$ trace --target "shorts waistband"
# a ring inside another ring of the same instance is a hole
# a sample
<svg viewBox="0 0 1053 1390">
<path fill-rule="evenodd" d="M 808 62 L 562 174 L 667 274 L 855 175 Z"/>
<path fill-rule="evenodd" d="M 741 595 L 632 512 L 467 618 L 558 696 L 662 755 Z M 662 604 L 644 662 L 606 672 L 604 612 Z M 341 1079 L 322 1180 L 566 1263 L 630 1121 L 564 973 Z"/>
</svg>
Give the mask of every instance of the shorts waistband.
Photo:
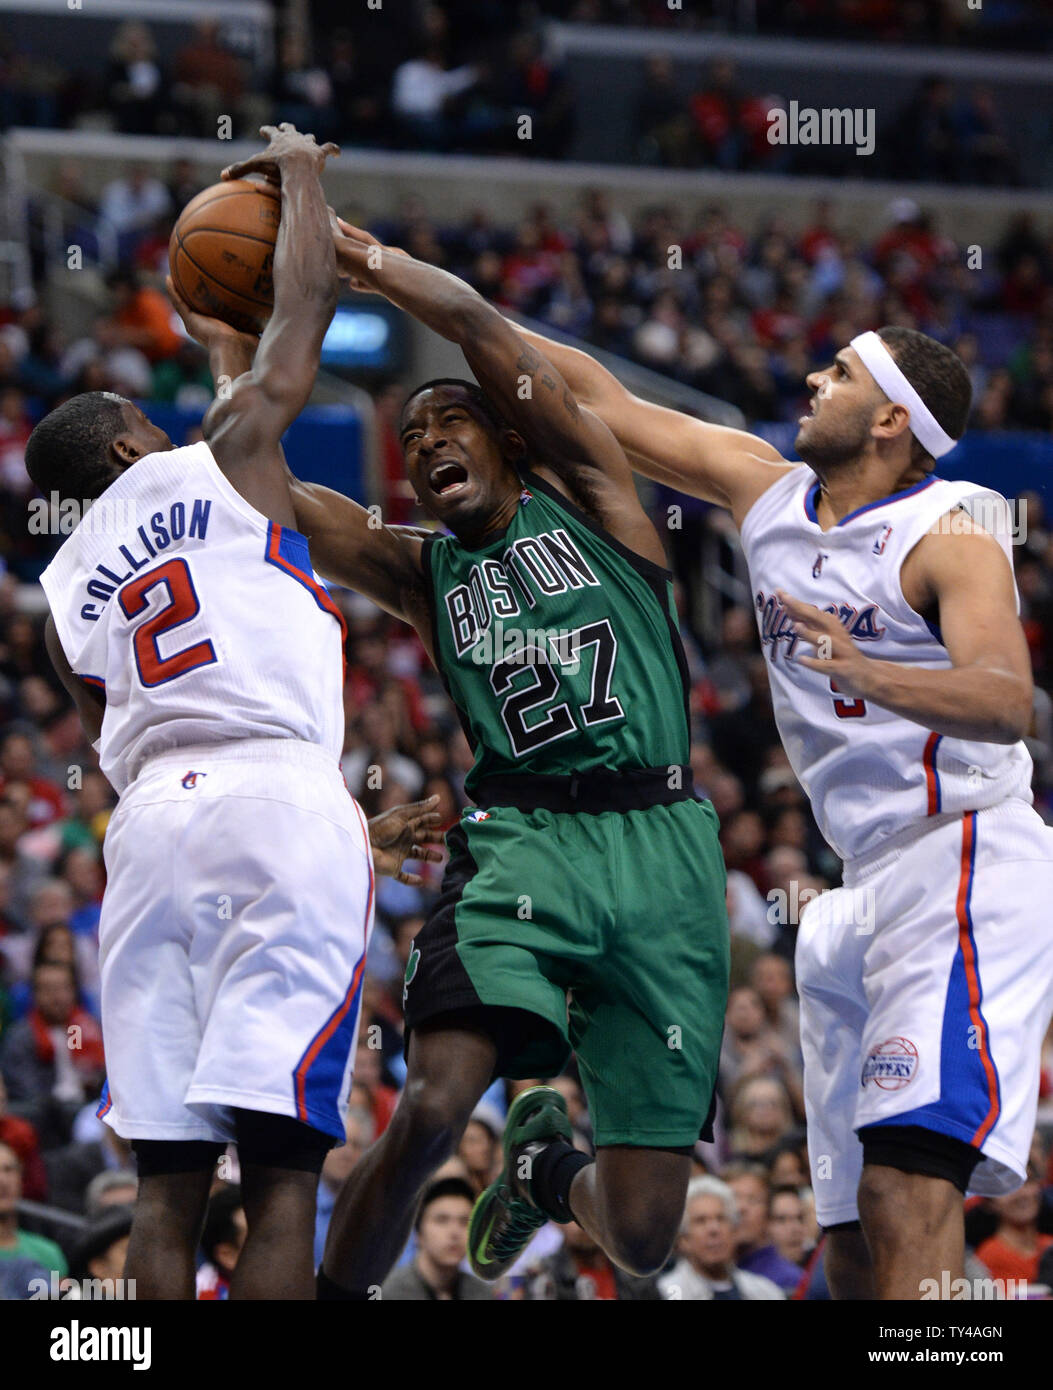
<svg viewBox="0 0 1053 1390">
<path fill-rule="evenodd" d="M 695 799 L 692 769 L 687 765 L 669 765 L 659 768 L 601 769 L 562 776 L 497 776 L 484 779 L 472 794 L 477 805 L 484 809 L 506 806 L 526 812 L 544 810 L 556 813 L 600 814 L 611 811 L 623 812 Z"/>
<path fill-rule="evenodd" d="M 340 776 L 340 765 L 330 752 L 319 745 L 297 739 L 273 738 L 263 737 L 205 744 L 184 745 L 147 756 L 139 766 L 134 781 L 144 774 L 168 768 L 182 767 L 187 771 L 194 771 L 194 762 L 253 763 L 273 763 L 318 767 Z"/>
<path fill-rule="evenodd" d="M 1032 804 L 1018 798 L 1011 798 L 987 807 L 944 813 L 915 822 L 883 840 L 871 852 L 843 862 L 843 882 L 846 887 L 852 887 L 893 863 L 908 849 L 932 833 L 950 824 L 959 825 L 966 816 L 976 814 L 982 824 L 989 825 L 993 822 L 1017 816 L 1024 812 L 1035 814 Z"/>
</svg>

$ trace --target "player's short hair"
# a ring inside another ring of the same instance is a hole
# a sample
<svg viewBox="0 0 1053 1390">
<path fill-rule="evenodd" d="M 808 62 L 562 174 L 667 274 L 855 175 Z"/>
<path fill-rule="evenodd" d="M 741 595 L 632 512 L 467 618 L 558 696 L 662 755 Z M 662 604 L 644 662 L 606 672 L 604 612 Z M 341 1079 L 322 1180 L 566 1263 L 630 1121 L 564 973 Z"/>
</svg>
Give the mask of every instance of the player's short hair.
<svg viewBox="0 0 1053 1390">
<path fill-rule="evenodd" d="M 464 379 L 452 378 L 435 378 L 427 381 L 413 389 L 407 397 L 400 413 L 400 435 L 404 417 L 411 401 L 417 396 L 428 390 L 438 387 L 449 386 L 462 388 L 480 411 L 486 417 L 497 433 L 509 427 L 508 423 L 479 386 L 475 383 Z"/>
<path fill-rule="evenodd" d="M 964 434 L 972 404 L 972 384 L 966 367 L 954 351 L 931 337 L 914 329 L 896 326 L 887 326 L 878 329 L 878 335 L 890 350 L 900 369 L 914 388 L 946 434 L 957 440 Z M 931 464 L 935 462 L 921 444 L 914 438 L 912 451 L 913 459 L 928 459 Z"/>
<path fill-rule="evenodd" d="M 123 409 L 128 401 L 112 392 L 95 391 L 78 394 L 52 410 L 32 431 L 25 450 L 25 466 L 32 481 L 45 497 L 56 491 L 62 501 L 67 498 L 87 499 L 99 496 L 114 479 L 110 447 L 124 426 Z"/>
<path fill-rule="evenodd" d="M 451 1176 L 432 1183 L 424 1192 L 414 1221 L 414 1229 L 419 1231 L 427 1208 L 437 1200 L 451 1196 L 462 1197 L 473 1205 L 477 1194 L 468 1181 L 462 1178 Z"/>
</svg>

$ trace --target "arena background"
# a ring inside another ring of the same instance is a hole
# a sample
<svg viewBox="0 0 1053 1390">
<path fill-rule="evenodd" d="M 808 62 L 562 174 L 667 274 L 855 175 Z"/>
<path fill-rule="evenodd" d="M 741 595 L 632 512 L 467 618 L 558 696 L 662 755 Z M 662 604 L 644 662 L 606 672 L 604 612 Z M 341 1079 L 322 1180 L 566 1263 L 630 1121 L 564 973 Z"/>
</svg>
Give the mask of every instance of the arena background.
<svg viewBox="0 0 1053 1390">
<path fill-rule="evenodd" d="M 179 443 L 194 438 L 213 389 L 202 352 L 183 338 L 162 293 L 168 235 L 180 207 L 254 144 L 261 122 L 289 120 L 343 146 L 324 179 L 337 211 L 418 256 L 451 269 L 505 309 L 593 351 L 637 392 L 701 417 L 755 429 L 790 455 L 807 373 L 856 333 L 885 323 L 917 327 L 951 345 L 969 365 L 975 394 L 968 436 L 937 471 L 987 482 L 1018 501 L 1017 579 L 1037 686 L 1031 732 L 1036 805 L 1053 822 L 1053 267 L 1053 5 L 1000 0 L 791 0 L 504 2 L 189 0 L 0 0 L 0 718 L 0 1138 L 20 1159 L 0 1168 L 0 1231 L 27 1230 L 58 1243 L 36 1251 L 46 1267 L 97 1272 L 121 1245 L 123 1208 L 136 1183 L 126 1146 L 93 1117 L 103 1073 L 95 936 L 103 881 L 101 844 L 113 798 L 44 651 L 41 570 L 63 539 L 63 518 L 42 508 L 23 469 L 24 443 L 41 414 L 76 391 L 108 389 L 133 397 Z M 792 958 L 799 904 L 840 877 L 778 743 L 740 548 L 722 512 L 648 485 L 643 493 L 670 548 L 691 670 L 694 778 L 721 816 L 733 942 L 733 984 L 721 1070 L 718 1142 L 698 1152 L 710 1173 L 748 1162 L 763 1172 L 739 1181 L 742 1247 L 773 1243 L 800 1273 L 782 1284 L 795 1298 L 826 1296 L 807 1184 Z M 381 507 L 387 521 L 417 521 L 392 426 L 407 387 L 428 376 L 464 373 L 459 352 L 379 303 L 358 297 L 342 301 L 326 343 L 316 398 L 286 440 L 293 469 Z M 370 812 L 437 791 L 445 824 L 457 818 L 470 756 L 452 709 L 414 634 L 348 592 L 345 780 Z M 337 1182 L 389 1119 L 402 1079 L 400 983 L 410 943 L 442 874 L 429 865 L 426 891 L 381 882 L 347 1147 L 332 1156 L 323 1183 L 319 1243 Z M 1053 1089 L 1053 1050 L 1047 1045 L 1033 1179 L 1021 1198 L 969 1204 L 971 1269 L 1006 1277 L 1014 1239 L 1031 1249 L 1032 1297 L 1053 1281 Z M 656 1298 L 655 1283 L 618 1277 L 580 1235 L 549 1228 L 497 1293 L 510 1298 Z M 872 145 L 771 143 L 771 112 L 794 107 L 869 112 Z M 476 1190 L 490 1178 L 508 1094 L 495 1087 L 463 1143 L 460 1170 Z M 201 1296 L 219 1297 L 238 1242 L 235 1192 L 217 1203 Z M 58 1067 L 42 1019 L 79 1026 L 85 1043 Z M 0 1258 L 0 1298 L 25 1297 L 25 1271 Z M 563 1078 L 582 1143 L 588 1142 L 588 1113 L 572 1075 Z M 767 1183 L 786 1188 L 771 1227 L 755 1204 Z M 74 964 L 75 997 L 63 972 L 33 970 L 51 961 Z"/>
</svg>

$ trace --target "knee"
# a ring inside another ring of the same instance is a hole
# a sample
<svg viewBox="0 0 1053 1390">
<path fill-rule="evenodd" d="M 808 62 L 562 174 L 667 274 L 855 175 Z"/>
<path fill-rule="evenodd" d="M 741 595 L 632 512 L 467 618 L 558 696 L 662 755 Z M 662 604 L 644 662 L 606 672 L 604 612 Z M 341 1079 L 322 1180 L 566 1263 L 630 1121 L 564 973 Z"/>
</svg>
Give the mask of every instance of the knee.
<svg viewBox="0 0 1053 1390">
<path fill-rule="evenodd" d="M 425 1154 L 434 1161 L 442 1162 L 452 1153 L 466 1125 L 470 1109 L 466 1110 L 459 1097 L 447 1087 L 421 1078 L 410 1078 L 407 1082 L 391 1123 L 392 1130 L 403 1137 L 414 1150 Z"/>
<path fill-rule="evenodd" d="M 680 1212 L 667 1218 L 661 1214 L 648 1213 L 644 1219 L 635 1218 L 631 1215 L 620 1217 L 613 1222 L 610 1234 L 612 1248 L 610 1252 L 617 1263 L 630 1274 L 641 1277 L 657 1274 L 667 1262 L 677 1236 Z"/>
</svg>

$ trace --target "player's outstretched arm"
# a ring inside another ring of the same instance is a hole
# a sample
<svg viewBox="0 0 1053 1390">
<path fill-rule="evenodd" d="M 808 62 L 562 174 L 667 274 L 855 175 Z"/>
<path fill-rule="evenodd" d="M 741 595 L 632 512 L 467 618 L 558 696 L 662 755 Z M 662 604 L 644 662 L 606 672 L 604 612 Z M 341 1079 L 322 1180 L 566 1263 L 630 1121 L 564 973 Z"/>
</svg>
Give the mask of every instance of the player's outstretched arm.
<svg viewBox="0 0 1053 1390">
<path fill-rule="evenodd" d="M 801 636 L 816 648 L 816 655 L 794 658 L 835 680 L 839 694 L 870 701 L 942 735 L 999 744 L 1013 744 L 1027 732 L 1032 718 L 1033 682 L 1026 640 L 1018 617 L 1011 568 L 997 539 L 958 513 L 952 526 L 940 524 L 920 541 L 904 563 L 900 581 L 909 602 L 919 613 L 934 605 L 938 612 L 941 638 L 953 665 L 950 669 L 928 669 L 866 657 L 835 617 L 788 595 L 779 594 Z"/>
<path fill-rule="evenodd" d="M 270 519 L 292 523 L 287 476 L 279 445 L 282 435 L 307 403 L 316 378 L 324 336 L 334 312 L 337 296 L 336 268 L 327 208 L 319 177 L 327 157 L 337 151 L 336 145 L 317 146 L 313 136 L 301 134 L 285 123 L 279 128 L 265 126 L 260 133 L 270 139 L 266 151 L 224 171 L 225 179 L 258 172 L 281 185 L 281 213 L 273 264 L 274 307 L 250 368 L 233 380 L 229 393 L 216 399 L 204 418 L 203 430 L 218 464 L 246 499 Z"/>
<path fill-rule="evenodd" d="M 376 516 L 343 494 L 316 484 L 302 482 L 289 471 L 285 472 L 295 514 L 296 528 L 308 538 L 313 566 L 327 580 L 361 592 L 391 614 L 418 627 L 427 640 L 421 551 L 424 533 L 413 534 L 404 528 L 390 528 L 379 523 Z"/>
<path fill-rule="evenodd" d="M 789 465 L 773 446 L 748 432 L 705 422 L 634 396 L 613 374 L 585 352 L 551 340 L 517 325 L 518 333 L 556 367 L 579 403 L 594 412 L 614 434 L 635 470 L 647 477 L 731 510 L 738 523 L 756 500 Z"/>
<path fill-rule="evenodd" d="M 581 408 L 559 373 L 504 317 L 463 281 L 438 268 L 401 254 L 387 252 L 359 229 L 346 228 L 350 234 L 336 241 L 341 269 L 355 287 L 378 292 L 437 333 L 460 346 L 476 378 L 509 424 L 523 435 L 540 463 L 546 464 L 591 511 L 595 512 L 616 536 L 639 553 L 664 566 L 665 560 L 660 541 L 639 503 L 625 455 L 607 426 L 592 412 Z"/>
</svg>

